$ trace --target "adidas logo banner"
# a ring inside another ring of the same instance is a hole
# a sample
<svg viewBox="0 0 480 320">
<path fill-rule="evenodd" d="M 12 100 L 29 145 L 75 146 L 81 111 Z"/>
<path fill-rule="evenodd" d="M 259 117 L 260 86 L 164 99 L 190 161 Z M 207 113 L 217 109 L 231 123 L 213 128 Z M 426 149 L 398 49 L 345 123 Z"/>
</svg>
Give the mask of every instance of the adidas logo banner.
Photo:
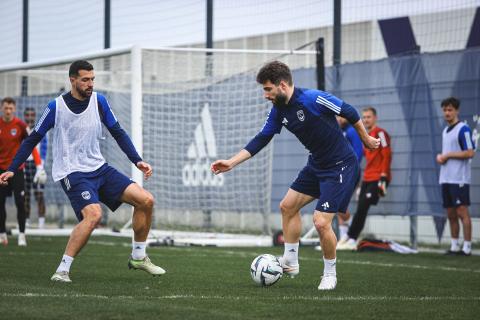
<svg viewBox="0 0 480 320">
<path fill-rule="evenodd" d="M 153 165 L 154 174 L 145 184 L 146 189 L 153 193 L 157 200 L 155 208 L 169 212 L 180 212 L 177 210 L 192 210 L 194 216 L 200 210 L 209 210 L 213 212 L 234 212 L 233 215 L 239 212 L 252 212 L 257 213 L 270 212 L 271 176 L 272 143 L 247 162 L 226 173 L 215 175 L 211 172 L 211 164 L 216 160 L 229 158 L 240 151 L 261 129 L 272 106 L 262 97 L 262 89 L 254 82 L 255 73 L 248 74 L 214 83 L 201 83 L 193 82 L 198 86 L 196 89 L 187 84 L 188 90 L 171 91 L 167 86 L 163 95 L 144 95 L 143 123 L 146 128 L 143 132 L 144 144 L 143 158 Z M 243 84 L 241 90 L 237 87 L 240 79 Z M 128 164 L 128 158 L 117 156 Z"/>
<path fill-rule="evenodd" d="M 201 113 L 200 123 L 196 127 L 193 136 L 193 140 L 190 144 L 187 150 L 187 163 L 183 166 L 182 173 L 182 181 L 184 186 L 191 186 L 195 187 L 200 186 L 207 186 L 220 187 L 224 185 L 224 175 L 212 175 L 210 169 L 210 165 L 217 157 L 217 151 L 215 135 L 212 122 L 212 118 L 210 113 L 208 104 L 205 105 Z"/>
</svg>

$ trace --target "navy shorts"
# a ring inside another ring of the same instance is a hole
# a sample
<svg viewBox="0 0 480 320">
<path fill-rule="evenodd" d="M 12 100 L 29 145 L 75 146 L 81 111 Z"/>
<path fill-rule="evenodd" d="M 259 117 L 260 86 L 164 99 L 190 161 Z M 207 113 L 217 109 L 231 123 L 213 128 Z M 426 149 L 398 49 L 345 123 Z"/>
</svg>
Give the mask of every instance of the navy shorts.
<svg viewBox="0 0 480 320">
<path fill-rule="evenodd" d="M 95 171 L 86 173 L 82 172 L 73 172 L 61 180 L 62 187 L 69 199 L 76 215 L 80 222 L 83 218 L 81 211 L 87 205 L 101 202 L 114 212 L 121 204 L 120 198 L 125 190 L 133 181 L 106 163 Z"/>
<path fill-rule="evenodd" d="M 335 213 L 340 212 L 346 212 L 347 208 L 360 176 L 359 164 L 355 157 L 351 160 L 344 162 L 332 168 L 326 169 L 318 169 L 309 162 L 300 172 L 297 178 L 292 184 L 290 188 L 300 193 L 309 195 L 319 200 L 316 206 L 316 210 L 323 212 Z"/>
<path fill-rule="evenodd" d="M 443 208 L 449 208 L 461 206 L 470 206 L 469 188 L 469 184 L 441 184 L 442 188 Z"/>
</svg>

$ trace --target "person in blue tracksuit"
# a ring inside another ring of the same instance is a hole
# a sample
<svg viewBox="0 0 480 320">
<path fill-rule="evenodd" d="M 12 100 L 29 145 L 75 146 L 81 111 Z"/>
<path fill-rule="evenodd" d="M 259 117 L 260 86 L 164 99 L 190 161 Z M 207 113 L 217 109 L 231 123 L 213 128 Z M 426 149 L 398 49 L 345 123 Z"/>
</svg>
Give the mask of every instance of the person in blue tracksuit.
<svg viewBox="0 0 480 320">
<path fill-rule="evenodd" d="M 215 175 L 226 172 L 255 155 L 270 142 L 274 135 L 279 133 L 283 127 L 292 132 L 310 153 L 307 163 L 291 186 L 280 205 L 285 243 L 284 254 L 279 260 L 286 274 L 293 276 L 299 274 L 298 251 L 301 228 L 300 209 L 314 200 L 318 199 L 313 219 L 322 243 L 324 266 L 324 272 L 318 290 L 333 290 L 337 285 L 336 268 L 336 237 L 331 227 L 332 220 L 337 212 L 345 212 L 359 177 L 359 167 L 358 160 L 351 146 L 345 138 L 336 120 L 336 115 L 346 118 L 353 126 L 367 148 L 378 148 L 379 140 L 369 136 L 355 108 L 327 92 L 317 90 L 294 87 L 291 71 L 287 65 L 278 61 L 272 61 L 263 66 L 257 74 L 257 81 L 263 88 L 265 98 L 274 104 L 261 131 L 238 153 L 229 159 L 221 159 L 212 163 L 211 170 Z"/>
<path fill-rule="evenodd" d="M 359 164 L 360 164 L 363 157 L 363 145 L 361 140 L 359 136 L 354 128 L 345 118 L 337 116 L 337 120 L 342 131 L 345 137 L 352 147 L 358 160 Z M 347 231 L 348 233 L 349 220 L 351 216 L 347 209 L 346 212 L 338 214 L 338 218 L 339 232 L 340 240 L 344 239 L 348 239 Z"/>
</svg>

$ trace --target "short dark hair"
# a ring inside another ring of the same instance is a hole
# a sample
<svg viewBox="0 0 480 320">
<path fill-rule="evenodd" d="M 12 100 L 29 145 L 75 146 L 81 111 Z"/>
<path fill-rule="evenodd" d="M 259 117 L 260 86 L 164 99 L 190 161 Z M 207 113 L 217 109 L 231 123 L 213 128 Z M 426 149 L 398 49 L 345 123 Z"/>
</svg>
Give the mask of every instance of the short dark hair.
<svg viewBox="0 0 480 320">
<path fill-rule="evenodd" d="M 26 107 L 24 110 L 24 114 L 26 114 L 28 112 L 34 112 L 35 114 L 35 109 L 32 107 Z"/>
<path fill-rule="evenodd" d="M 447 106 L 450 105 L 456 109 L 457 111 L 460 107 L 460 102 L 457 98 L 453 97 L 448 97 L 441 102 L 441 106 L 442 108 Z"/>
<path fill-rule="evenodd" d="M 375 108 L 370 106 L 369 107 L 365 107 L 362 111 L 362 112 L 366 112 L 371 111 L 376 117 L 377 113 L 377 112 Z"/>
<path fill-rule="evenodd" d="M 16 105 L 16 101 L 13 98 L 9 97 L 4 97 L 1 101 L 1 105 L 5 104 L 4 103 Z"/>
<path fill-rule="evenodd" d="M 257 75 L 256 80 L 259 84 L 263 84 L 268 81 L 278 86 L 282 80 L 287 82 L 291 87 L 293 84 L 292 75 L 289 67 L 285 64 L 279 61 L 273 61 L 264 65 L 259 71 Z"/>
<path fill-rule="evenodd" d="M 79 75 L 79 71 L 82 70 L 90 71 L 94 69 L 92 64 L 85 60 L 76 60 L 78 61 L 74 61 L 70 66 L 69 71 L 69 77 L 75 77 Z"/>
</svg>

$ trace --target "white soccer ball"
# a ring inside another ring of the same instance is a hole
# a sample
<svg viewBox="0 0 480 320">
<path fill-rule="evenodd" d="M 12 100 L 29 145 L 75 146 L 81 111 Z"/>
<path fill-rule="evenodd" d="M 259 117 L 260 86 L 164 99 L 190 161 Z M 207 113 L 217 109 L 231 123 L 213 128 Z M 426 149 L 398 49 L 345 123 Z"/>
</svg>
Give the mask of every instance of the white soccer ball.
<svg viewBox="0 0 480 320">
<path fill-rule="evenodd" d="M 276 283 L 283 275 L 283 269 L 280 263 L 276 257 L 270 254 L 262 254 L 254 259 L 251 265 L 251 269 L 250 270 L 252 278 L 256 283 L 262 286 L 270 286 Z"/>
</svg>

